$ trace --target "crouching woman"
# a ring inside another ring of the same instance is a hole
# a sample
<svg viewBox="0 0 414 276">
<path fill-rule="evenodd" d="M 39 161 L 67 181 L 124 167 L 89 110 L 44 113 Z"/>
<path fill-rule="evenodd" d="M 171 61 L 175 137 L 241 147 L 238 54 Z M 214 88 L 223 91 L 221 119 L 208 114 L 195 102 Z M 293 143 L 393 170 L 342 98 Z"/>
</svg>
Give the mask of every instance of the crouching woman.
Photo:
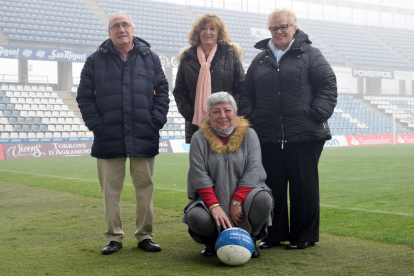
<svg viewBox="0 0 414 276">
<path fill-rule="evenodd" d="M 237 116 L 237 106 L 233 97 L 228 92 L 219 92 L 211 95 L 207 102 L 207 110 L 208 117 L 202 123 L 200 129 L 192 137 L 190 149 L 190 164 L 187 186 L 189 201 L 184 210 L 183 222 L 189 226 L 189 235 L 198 243 L 206 245 L 201 254 L 205 256 L 211 256 L 216 254 L 214 247 L 216 239 L 222 230 L 233 227 L 240 227 L 251 235 L 255 243 L 255 247 L 252 258 L 258 258 L 260 254 L 256 245 L 256 240 L 263 239 L 267 234 L 267 228 L 271 225 L 273 202 L 271 191 L 265 183 L 266 174 L 262 165 L 260 145 L 258 138 L 254 130 L 250 128 L 247 120 Z"/>
</svg>

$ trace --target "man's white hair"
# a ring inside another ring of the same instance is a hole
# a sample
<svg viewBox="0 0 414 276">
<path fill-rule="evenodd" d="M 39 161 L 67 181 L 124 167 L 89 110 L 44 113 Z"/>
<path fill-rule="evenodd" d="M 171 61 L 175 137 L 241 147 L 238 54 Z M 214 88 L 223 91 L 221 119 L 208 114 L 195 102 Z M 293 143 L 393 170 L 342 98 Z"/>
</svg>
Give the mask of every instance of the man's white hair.
<svg viewBox="0 0 414 276">
<path fill-rule="evenodd" d="M 119 15 L 123 15 L 127 17 L 128 17 L 131 22 L 132 27 L 134 28 L 134 24 L 132 19 L 130 15 L 129 15 L 124 12 L 120 12 L 122 11 L 111 14 L 108 20 L 108 29 L 109 31 L 111 26 L 110 25 L 111 21 L 115 16 Z"/>
</svg>

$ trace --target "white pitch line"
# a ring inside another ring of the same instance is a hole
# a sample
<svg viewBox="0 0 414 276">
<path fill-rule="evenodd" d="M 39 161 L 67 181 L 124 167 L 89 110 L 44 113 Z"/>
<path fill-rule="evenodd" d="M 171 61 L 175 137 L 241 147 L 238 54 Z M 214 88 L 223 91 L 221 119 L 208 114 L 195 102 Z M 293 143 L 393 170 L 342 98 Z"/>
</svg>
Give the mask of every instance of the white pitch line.
<svg viewBox="0 0 414 276">
<path fill-rule="evenodd" d="M 87 179 L 68 177 L 56 176 L 52 175 L 40 174 L 23 172 L 13 171 L 4 170 L 0 170 L 0 172 L 7 172 L 11 173 L 24 174 L 37 176 L 48 177 L 64 179 L 81 181 L 97 183 L 100 181 L 96 180 Z M 155 189 L 161 189 L 174 191 L 187 192 L 187 190 L 179 189 L 175 189 L 162 187 L 158 187 L 154 186 Z M 124 183 L 124 185 L 130 186 L 134 186 L 133 185 L 132 183 Z"/>
<path fill-rule="evenodd" d="M 377 213 L 387 214 L 405 216 L 414 216 L 414 214 L 408 213 L 396 212 L 377 210 L 370 210 L 353 207 L 344 207 L 332 205 L 325 205 L 321 204 L 320 206 L 322 207 L 340 209 L 351 210 L 364 212 Z"/>
<path fill-rule="evenodd" d="M 410 213 L 394 212 L 379 210 L 370 210 L 353 207 L 344 207 L 333 205 L 327 205 L 321 204 L 320 207 L 330 208 L 359 211 L 363 212 L 376 213 L 387 214 L 405 216 L 414 216 L 414 214 Z M 89 182 L 99 183 L 99 181 L 95 180 L 77 178 L 67 177 L 58 176 L 42 174 L 31 173 L 14 171 L 2 170 L 0 170 L 0 172 L 7 172 L 12 173 L 23 174 L 39 176 L 49 177 L 65 179 L 82 181 Z M 162 187 L 158 187 L 154 186 L 155 189 L 161 189 L 166 190 L 183 192 L 187 192 L 187 190 L 179 189 L 175 189 Z M 124 185 L 130 186 L 134 186 L 130 183 L 124 183 Z"/>
</svg>

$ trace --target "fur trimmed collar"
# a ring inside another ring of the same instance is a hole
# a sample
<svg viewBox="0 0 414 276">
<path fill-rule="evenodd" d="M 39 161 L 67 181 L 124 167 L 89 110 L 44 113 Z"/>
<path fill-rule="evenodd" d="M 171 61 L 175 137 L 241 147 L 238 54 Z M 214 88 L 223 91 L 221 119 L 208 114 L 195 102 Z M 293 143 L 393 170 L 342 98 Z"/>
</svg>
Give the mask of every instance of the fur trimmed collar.
<svg viewBox="0 0 414 276">
<path fill-rule="evenodd" d="M 226 144 L 223 144 L 219 137 L 215 133 L 211 127 L 209 118 L 207 118 L 202 122 L 201 127 L 204 136 L 210 145 L 211 150 L 220 154 L 234 152 L 238 151 L 247 131 L 247 127 L 249 127 L 249 122 L 241 116 L 237 116 L 236 122 L 237 124 L 233 134 L 229 136 Z"/>
</svg>

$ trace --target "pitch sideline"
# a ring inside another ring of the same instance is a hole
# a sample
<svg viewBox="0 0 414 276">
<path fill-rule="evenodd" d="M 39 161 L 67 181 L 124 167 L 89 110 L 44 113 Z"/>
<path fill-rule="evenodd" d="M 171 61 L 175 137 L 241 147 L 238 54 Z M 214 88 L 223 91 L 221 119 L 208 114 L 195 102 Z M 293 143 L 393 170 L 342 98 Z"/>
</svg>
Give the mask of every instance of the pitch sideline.
<svg viewBox="0 0 414 276">
<path fill-rule="evenodd" d="M 376 213 L 387 214 L 405 216 L 414 216 L 414 214 L 410 213 L 394 212 L 379 210 L 369 210 L 353 207 L 343 207 L 334 205 L 330 205 L 320 204 L 321 207 L 327 208 L 331 208 L 347 210 L 351 210 L 372 213 Z M 4 170 L 0 170 L 0 172 L 6 172 L 11 173 L 24 174 L 38 176 L 57 178 L 81 181 L 99 183 L 99 181 L 95 180 L 84 179 L 68 177 L 55 176 L 53 175 L 39 174 L 23 172 L 13 171 Z M 166 190 L 183 192 L 187 192 L 186 190 L 180 189 L 175 189 L 162 187 L 158 187 L 154 186 L 154 189 L 161 189 Z M 134 186 L 130 183 L 124 183 L 124 185 L 130 186 Z"/>
</svg>

